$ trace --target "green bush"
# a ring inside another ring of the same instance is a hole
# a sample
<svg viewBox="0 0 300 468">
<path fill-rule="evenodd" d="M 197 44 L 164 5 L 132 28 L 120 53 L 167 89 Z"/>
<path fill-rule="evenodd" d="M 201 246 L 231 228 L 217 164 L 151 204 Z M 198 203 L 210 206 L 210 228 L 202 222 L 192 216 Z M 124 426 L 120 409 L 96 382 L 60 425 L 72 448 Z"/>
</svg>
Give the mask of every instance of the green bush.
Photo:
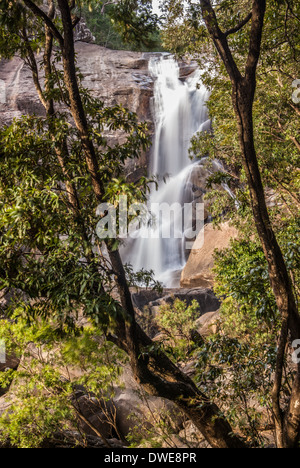
<svg viewBox="0 0 300 468">
<path fill-rule="evenodd" d="M 11 320 L 0 320 L 0 336 L 5 340 L 7 354 L 13 354 L 21 360 L 17 371 L 9 370 L 0 373 L 0 388 L 10 389 L 5 398 L 10 407 L 0 415 L 0 443 L 5 444 L 9 443 L 15 448 L 36 448 L 50 442 L 54 444 L 57 439 L 63 439 L 67 431 L 80 434 L 79 423 L 83 416 L 76 401 L 78 391 L 86 395 L 92 395 L 100 407 L 113 397 L 113 385 L 117 383 L 120 373 L 121 365 L 124 360 L 123 354 L 113 345 L 104 341 L 95 327 L 88 326 L 76 334 L 62 336 L 61 331 L 56 328 L 53 323 L 44 321 L 37 321 L 30 324 L 20 316 L 20 309 Z M 84 436 L 78 438 L 77 443 L 82 444 L 84 440 Z"/>
</svg>

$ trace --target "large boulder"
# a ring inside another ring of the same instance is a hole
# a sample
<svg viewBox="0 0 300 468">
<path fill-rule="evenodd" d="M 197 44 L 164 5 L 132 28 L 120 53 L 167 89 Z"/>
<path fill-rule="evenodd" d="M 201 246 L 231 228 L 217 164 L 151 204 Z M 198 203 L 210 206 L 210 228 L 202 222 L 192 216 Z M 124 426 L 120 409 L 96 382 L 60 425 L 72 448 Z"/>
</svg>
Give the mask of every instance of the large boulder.
<svg viewBox="0 0 300 468">
<path fill-rule="evenodd" d="M 183 415 L 175 404 L 168 400 L 153 396 L 147 395 L 135 380 L 130 367 L 128 365 L 124 370 L 121 380 L 122 385 L 115 390 L 115 394 L 113 398 L 113 403 L 116 410 L 116 422 L 119 430 L 126 438 L 133 430 L 136 436 L 147 436 L 147 431 L 155 426 L 161 417 L 179 431 L 182 427 L 184 419 Z"/>
<path fill-rule="evenodd" d="M 190 288 L 199 287 L 208 288 L 213 286 L 214 282 L 213 268 L 214 266 L 214 253 L 216 249 L 221 250 L 230 246 L 230 240 L 238 238 L 238 231 L 227 222 L 222 224 L 218 229 L 212 223 L 206 224 L 198 236 L 191 251 L 186 265 L 182 272 L 180 284 L 182 288 Z"/>
<path fill-rule="evenodd" d="M 169 289 L 165 289 L 161 292 L 149 290 L 142 290 L 138 292 L 132 293 L 133 302 L 135 306 L 137 315 L 137 319 L 144 329 L 147 330 L 148 335 L 153 339 L 158 340 L 161 332 L 155 320 L 156 315 L 159 313 L 161 306 L 167 304 L 172 305 L 176 299 L 183 301 L 189 306 L 195 299 L 199 305 L 199 318 L 207 312 L 216 311 L 219 309 L 221 304 L 219 299 L 217 298 L 212 289 L 206 288 L 194 288 L 190 289 L 178 288 L 171 288 Z"/>
<path fill-rule="evenodd" d="M 176 298 L 186 302 L 188 307 L 195 299 L 199 305 L 199 315 L 202 315 L 209 311 L 215 311 L 219 309 L 220 305 L 220 301 L 216 296 L 211 288 L 206 288 L 196 287 L 194 288 L 170 288 L 164 289 L 160 292 L 151 290 L 141 290 L 138 292 L 132 293 L 133 302 L 137 309 L 142 312 L 147 308 L 154 317 L 159 307 L 164 304 L 172 304 Z"/>
<path fill-rule="evenodd" d="M 206 313 L 199 318 L 196 322 L 197 331 L 202 337 L 206 337 L 211 335 L 217 333 L 218 329 L 218 324 L 220 320 L 220 312 L 218 311 L 212 311 Z"/>
<path fill-rule="evenodd" d="M 11 354 L 5 356 L 5 361 L 2 362 L 2 359 L 0 362 L 0 372 L 2 372 L 8 369 L 16 370 L 18 368 L 20 361 L 20 359 L 15 355 Z"/>
</svg>

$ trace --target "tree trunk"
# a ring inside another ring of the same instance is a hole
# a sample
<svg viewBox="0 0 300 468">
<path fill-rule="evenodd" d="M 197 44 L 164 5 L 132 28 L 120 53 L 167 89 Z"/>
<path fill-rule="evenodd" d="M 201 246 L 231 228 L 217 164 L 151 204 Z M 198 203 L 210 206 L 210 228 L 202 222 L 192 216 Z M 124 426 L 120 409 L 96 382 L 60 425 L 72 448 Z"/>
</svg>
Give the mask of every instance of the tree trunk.
<svg viewBox="0 0 300 468">
<path fill-rule="evenodd" d="M 246 175 L 251 198 L 252 211 L 256 227 L 268 266 L 270 283 L 282 320 L 281 338 L 279 342 L 273 394 L 273 407 L 278 447 L 296 447 L 299 441 L 300 435 L 300 364 L 298 364 L 297 373 L 294 383 L 288 411 L 284 415 L 280 407 L 280 396 L 285 346 L 287 342 L 289 333 L 292 341 L 300 338 L 300 318 L 292 286 L 283 255 L 273 230 L 267 208 L 263 186 L 256 153 L 253 126 L 253 107 L 256 85 L 256 71 L 260 53 L 266 5 L 266 0 L 253 0 L 251 16 L 251 27 L 248 53 L 244 77 L 240 72 L 234 59 L 228 44 L 227 37 L 231 30 L 224 34 L 219 27 L 215 12 L 209 0 L 201 0 L 202 13 L 208 30 L 218 52 L 225 66 L 232 83 L 232 100 L 237 120 L 241 153 L 241 159 Z"/>
<path fill-rule="evenodd" d="M 300 399 L 299 383 L 300 367 L 298 364 L 298 371 L 293 388 L 293 394 L 295 405 L 291 403 L 288 411 L 285 415 L 281 414 L 279 400 L 279 396 L 281 388 L 284 351 L 288 340 L 288 331 L 292 342 L 300 338 L 300 319 L 295 298 L 293 292 L 292 283 L 287 270 L 283 255 L 273 230 L 268 211 L 254 144 L 254 137 L 252 115 L 253 100 L 249 100 L 249 86 L 255 85 L 243 80 L 237 84 L 237 90 L 233 94 L 233 103 L 237 118 L 243 165 L 245 170 L 251 197 L 252 210 L 258 235 L 268 264 L 270 282 L 282 320 L 282 331 L 278 346 L 276 373 L 281 376 L 274 384 L 273 395 L 273 407 L 275 423 L 277 430 L 277 446 L 282 447 L 293 447 L 298 444 L 300 433 L 300 405 L 295 404 Z M 285 434 L 289 427 L 289 435 Z"/>
<path fill-rule="evenodd" d="M 171 400 L 188 415 L 213 448 L 246 448 L 245 443 L 237 437 L 217 406 L 213 403 L 199 390 L 191 379 L 187 376 L 162 353 L 155 353 L 151 351 L 152 341 L 143 331 L 136 322 L 135 313 L 122 262 L 118 251 L 109 250 L 110 259 L 114 270 L 123 312 L 117 319 L 116 335 L 108 338 L 128 353 L 135 378 L 150 394 Z M 69 95 L 71 113 L 80 136 L 88 169 L 91 176 L 92 184 L 95 196 L 98 201 L 102 202 L 104 191 L 96 153 L 89 132 L 88 124 L 79 89 L 75 64 L 75 54 L 73 36 L 73 27 L 69 3 L 65 0 L 58 0 L 58 4 L 61 15 L 64 35 L 62 36 L 49 17 L 36 6 L 32 0 L 23 0 L 33 13 L 43 19 L 46 25 L 58 41 L 62 52 L 65 84 Z M 232 64 L 232 57 L 228 63 Z"/>
<path fill-rule="evenodd" d="M 93 189 L 99 203 L 102 201 L 104 192 L 100 175 L 99 165 L 93 143 L 90 136 L 87 120 L 82 101 L 78 84 L 75 60 L 75 53 L 73 31 L 73 26 L 69 4 L 66 0 L 58 0 L 58 4 L 62 19 L 64 34 L 64 39 L 62 51 L 64 74 L 64 81 L 69 95 L 71 111 L 75 124 L 79 132 L 89 172 L 91 176 Z"/>
<path fill-rule="evenodd" d="M 239 133 L 239 137 L 242 154 L 242 161 L 246 174 L 251 197 L 252 210 L 256 227 L 266 259 L 268 263 L 270 281 L 277 305 L 283 319 L 288 319 L 292 340 L 300 338 L 300 318 L 293 292 L 292 285 L 282 253 L 273 230 L 266 204 L 265 195 L 258 164 L 254 141 L 254 137 L 252 117 L 252 111 L 253 101 L 249 101 L 249 84 L 246 80 L 237 84 L 237 90 L 233 94 L 233 103 L 237 118 Z"/>
</svg>

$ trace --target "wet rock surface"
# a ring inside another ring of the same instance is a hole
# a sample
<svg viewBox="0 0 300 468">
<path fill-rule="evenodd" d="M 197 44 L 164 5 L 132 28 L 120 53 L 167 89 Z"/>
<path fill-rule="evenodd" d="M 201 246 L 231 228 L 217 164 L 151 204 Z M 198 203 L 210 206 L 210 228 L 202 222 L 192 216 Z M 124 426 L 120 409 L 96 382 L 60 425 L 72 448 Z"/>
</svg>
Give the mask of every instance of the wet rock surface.
<svg viewBox="0 0 300 468">
<path fill-rule="evenodd" d="M 173 289 L 165 289 L 161 292 L 149 290 L 141 291 L 132 295 L 135 306 L 142 311 L 145 306 L 149 308 L 159 307 L 161 304 L 166 303 L 171 304 L 175 299 L 179 299 L 185 301 L 188 307 L 194 299 L 199 303 L 200 315 L 202 315 L 209 311 L 209 312 L 218 310 L 220 307 L 220 300 L 215 295 L 212 289 L 206 288 L 194 288 L 190 289 L 184 288 L 175 288 Z"/>
</svg>

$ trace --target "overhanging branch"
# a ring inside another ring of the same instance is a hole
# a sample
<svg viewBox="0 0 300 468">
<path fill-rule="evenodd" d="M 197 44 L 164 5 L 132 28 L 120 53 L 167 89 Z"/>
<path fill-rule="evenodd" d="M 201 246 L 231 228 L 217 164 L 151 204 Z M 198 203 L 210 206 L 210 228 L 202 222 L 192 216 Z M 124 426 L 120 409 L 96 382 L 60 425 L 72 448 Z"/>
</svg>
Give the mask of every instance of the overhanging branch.
<svg viewBox="0 0 300 468">
<path fill-rule="evenodd" d="M 262 36 L 266 6 L 266 0 L 253 0 L 252 13 L 252 20 L 250 36 L 249 51 L 246 64 L 245 71 L 245 76 L 248 83 L 249 83 L 255 79 L 256 70 L 258 62 L 260 55 Z"/>
<path fill-rule="evenodd" d="M 228 30 L 224 33 L 226 37 L 237 32 L 243 28 L 250 20 L 252 17 L 252 12 L 250 12 L 248 16 L 236 26 Z"/>
<path fill-rule="evenodd" d="M 202 15 L 208 31 L 220 56 L 223 61 L 230 78 L 233 83 L 238 83 L 241 79 L 241 74 L 238 68 L 228 44 L 227 37 L 225 33 L 220 29 L 217 17 L 214 9 L 210 0 L 200 0 Z"/>
<path fill-rule="evenodd" d="M 64 43 L 64 40 L 62 36 L 52 21 L 47 14 L 43 12 L 43 10 L 38 7 L 32 0 L 23 0 L 28 9 L 30 9 L 35 16 L 41 18 L 51 31 L 53 35 L 59 42 L 62 47 Z"/>
</svg>

